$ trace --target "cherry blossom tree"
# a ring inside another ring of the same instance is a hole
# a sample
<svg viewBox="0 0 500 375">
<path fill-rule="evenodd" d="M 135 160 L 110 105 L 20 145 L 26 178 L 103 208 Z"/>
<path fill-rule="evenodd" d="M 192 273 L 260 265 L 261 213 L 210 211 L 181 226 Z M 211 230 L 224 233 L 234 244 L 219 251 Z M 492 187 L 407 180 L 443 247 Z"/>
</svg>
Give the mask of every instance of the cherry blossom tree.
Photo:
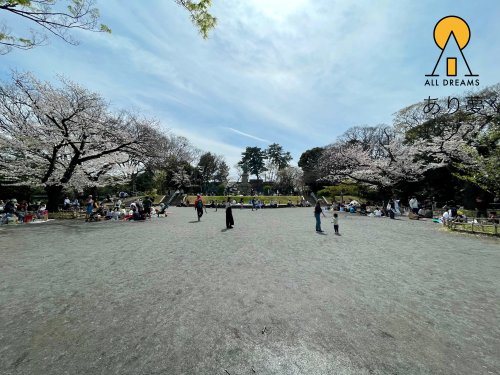
<svg viewBox="0 0 500 375">
<path fill-rule="evenodd" d="M 333 183 L 339 183 L 345 180 L 350 180 L 380 187 L 389 187 L 403 181 L 408 182 L 418 181 L 427 170 L 438 167 L 439 163 L 430 163 L 419 158 L 418 150 L 404 143 L 404 134 L 396 132 L 392 127 L 382 127 L 377 130 L 379 134 L 368 142 L 358 142 L 351 139 L 347 141 L 343 139 L 336 142 L 325 149 L 319 163 L 319 168 L 321 172 L 321 180 Z"/>
<path fill-rule="evenodd" d="M 60 79 L 61 85 L 57 88 L 50 83 L 40 81 L 30 74 L 14 74 L 12 84 L 0 83 L 0 169 L 4 183 L 44 186 L 49 199 L 48 210 L 56 210 L 59 197 L 64 187 L 72 187 L 81 190 L 87 186 L 95 186 L 104 182 L 111 177 L 119 177 L 118 168 L 131 160 L 145 160 L 155 155 L 158 148 L 158 141 L 162 136 L 155 121 L 127 112 L 113 113 L 101 96 L 65 79 Z"/>
<path fill-rule="evenodd" d="M 180 136 L 173 134 L 169 134 L 161 139 L 157 157 L 150 160 L 144 167 L 150 171 L 156 178 L 156 183 L 158 186 L 171 187 L 186 187 L 190 186 L 194 167 L 202 152 L 192 145 L 186 137 Z"/>
<path fill-rule="evenodd" d="M 422 111 L 426 103 L 417 103 L 398 112 L 395 119 L 395 127 L 405 134 L 405 142 L 418 151 L 422 158 L 431 163 L 437 163 L 448 166 L 456 177 L 470 182 L 491 193 L 500 194 L 499 175 L 500 123 L 500 85 L 495 85 L 475 93 L 469 93 L 453 98 L 441 98 L 435 102 L 443 111 Z"/>
<path fill-rule="evenodd" d="M 177 168 L 173 173 L 171 180 L 175 187 L 179 189 L 182 189 L 190 186 L 192 181 L 191 180 L 191 176 L 184 166 L 181 165 L 177 167 Z"/>
<path fill-rule="evenodd" d="M 496 85 L 475 93 L 466 93 L 460 96 L 436 99 L 431 107 L 426 102 L 416 103 L 401 110 L 396 114 L 393 126 L 363 127 L 355 127 L 350 129 L 334 143 L 326 148 L 320 160 L 319 167 L 321 180 L 337 183 L 347 179 L 382 187 L 391 187 L 401 183 L 415 182 L 424 179 L 427 171 L 446 167 L 456 177 L 473 183 L 485 190 L 498 194 L 499 188 L 498 182 L 500 137 L 500 85 Z"/>
</svg>

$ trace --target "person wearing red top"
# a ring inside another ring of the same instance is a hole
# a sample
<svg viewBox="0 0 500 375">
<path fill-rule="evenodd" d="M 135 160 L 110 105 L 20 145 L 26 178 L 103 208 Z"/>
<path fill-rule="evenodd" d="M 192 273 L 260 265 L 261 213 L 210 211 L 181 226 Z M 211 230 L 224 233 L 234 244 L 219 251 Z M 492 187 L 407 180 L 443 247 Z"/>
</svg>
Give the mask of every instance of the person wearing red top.
<svg viewBox="0 0 500 375">
<path fill-rule="evenodd" d="M 203 216 L 203 202 L 200 194 L 198 194 L 194 204 L 195 209 L 197 212 L 198 221 L 200 221 L 202 216 Z"/>
</svg>

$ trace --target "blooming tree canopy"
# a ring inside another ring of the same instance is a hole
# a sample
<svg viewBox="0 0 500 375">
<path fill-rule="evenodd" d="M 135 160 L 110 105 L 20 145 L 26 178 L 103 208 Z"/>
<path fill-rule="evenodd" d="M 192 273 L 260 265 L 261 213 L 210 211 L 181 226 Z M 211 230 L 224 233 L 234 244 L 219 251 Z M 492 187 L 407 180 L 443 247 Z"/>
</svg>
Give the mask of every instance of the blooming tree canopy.
<svg viewBox="0 0 500 375">
<path fill-rule="evenodd" d="M 393 126 L 363 127 L 355 127 L 350 129 L 334 143 L 326 147 L 320 159 L 318 168 L 321 181 L 337 183 L 347 180 L 373 185 L 383 188 L 403 183 L 415 182 L 425 178 L 427 171 L 444 167 L 456 177 L 470 182 L 491 193 L 500 194 L 500 84 L 475 93 L 467 93 L 459 97 L 435 99 L 431 106 L 425 102 L 417 103 L 403 109 L 396 114 Z"/>
<path fill-rule="evenodd" d="M 362 183 L 383 187 L 387 187 L 402 181 L 410 182 L 419 180 L 427 169 L 436 167 L 437 163 L 428 163 L 418 158 L 418 150 L 405 144 L 403 135 L 394 131 L 391 127 L 380 126 L 372 129 L 374 134 L 367 139 L 353 138 L 349 131 L 338 141 L 325 148 L 319 164 L 322 180 L 337 183 L 350 179 Z M 357 128 L 363 130 L 362 134 L 366 135 L 363 128 Z"/>
<path fill-rule="evenodd" d="M 142 160 L 154 156 L 158 148 L 158 142 L 163 136 L 157 128 L 156 122 L 127 112 L 113 113 L 102 97 L 70 81 L 61 78 L 60 88 L 39 80 L 29 74 L 14 74 L 12 84 L 0 84 L 0 176 L 4 183 L 37 185 L 46 187 L 50 201 L 52 189 L 60 193 L 63 187 L 82 189 L 86 186 L 94 186 L 105 182 L 105 178 L 118 176 L 117 168 L 131 159 Z"/>
<path fill-rule="evenodd" d="M 448 110 L 440 113 L 426 113 L 422 110 L 424 103 L 417 103 L 398 112 L 395 119 L 395 127 L 405 134 L 405 143 L 416 149 L 422 158 L 428 162 L 448 165 L 452 168 L 456 177 L 470 182 L 491 193 L 500 194 L 500 85 L 496 85 L 475 93 L 468 93 L 456 98 L 443 98 L 436 102 L 442 108 L 448 108 Z M 457 104 L 450 107 L 450 102 Z"/>
</svg>

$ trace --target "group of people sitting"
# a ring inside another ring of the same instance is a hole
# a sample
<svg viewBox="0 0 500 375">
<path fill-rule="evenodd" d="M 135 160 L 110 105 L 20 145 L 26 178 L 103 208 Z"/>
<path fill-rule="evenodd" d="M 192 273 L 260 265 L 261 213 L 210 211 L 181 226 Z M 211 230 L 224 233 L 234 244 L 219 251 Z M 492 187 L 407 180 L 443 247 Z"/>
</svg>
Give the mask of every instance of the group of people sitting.
<svg viewBox="0 0 500 375">
<path fill-rule="evenodd" d="M 378 217 L 389 217 L 393 219 L 397 216 L 401 216 L 401 210 L 400 201 L 396 199 L 392 199 L 388 201 L 387 206 L 376 206 L 370 205 L 370 202 L 365 203 L 361 203 L 355 200 L 348 203 L 345 202 L 335 203 L 332 205 L 332 209 L 338 211 L 342 212 L 346 212 L 355 214 L 359 214 L 363 216 Z"/>
<path fill-rule="evenodd" d="M 367 209 L 367 207 L 366 203 L 360 203 L 354 200 L 352 200 L 352 201 L 346 204 L 345 202 L 335 203 L 334 202 L 333 208 L 334 206 L 334 210 L 341 212 L 358 213 L 365 216 L 370 213 Z"/>
<path fill-rule="evenodd" d="M 126 220 L 143 221 L 154 216 L 159 217 L 162 215 L 167 216 L 166 210 L 168 206 L 161 202 L 157 209 L 153 206 L 153 201 L 148 197 L 141 199 L 140 198 L 130 204 L 128 209 L 122 207 L 122 202 L 119 198 L 114 204 L 114 206 L 106 207 L 105 204 L 98 204 L 94 203 L 90 195 L 86 203 L 87 211 L 86 221 L 100 221 L 101 219 L 108 220 Z"/>
<path fill-rule="evenodd" d="M 80 203 L 78 199 L 79 198 L 76 198 L 72 201 L 70 200 L 68 196 L 66 196 L 63 202 L 63 210 L 79 210 L 80 208 Z"/>
<path fill-rule="evenodd" d="M 464 211 L 459 210 L 454 203 L 453 203 L 448 206 L 448 205 L 443 206 L 444 211 L 441 220 L 444 225 L 448 222 L 452 221 L 459 222 L 467 222 L 467 216 L 462 212 Z"/>
<path fill-rule="evenodd" d="M 453 204 L 443 206 L 444 211 L 440 219 L 443 224 L 450 222 L 461 222 L 463 223 L 468 222 L 468 218 L 465 214 L 462 207 L 458 209 L 455 204 L 451 203 Z M 485 221 L 487 223 L 498 224 L 500 219 L 496 216 L 496 212 L 490 212 L 487 217 Z M 471 220 L 475 223 L 478 223 L 479 218 Z"/>
<path fill-rule="evenodd" d="M 302 196 L 300 202 L 298 202 L 297 206 L 300 207 L 311 207 L 311 203 L 303 197 Z"/>
<path fill-rule="evenodd" d="M 25 200 L 19 202 L 14 198 L 6 201 L 0 200 L 0 224 L 14 224 L 33 221 L 34 220 L 48 220 L 48 212 L 45 205 L 41 202 L 35 203 L 30 203 Z"/>
<path fill-rule="evenodd" d="M 481 220 L 477 214 L 477 218 L 473 219 L 467 217 L 462 207 L 457 208 L 453 201 L 452 201 L 443 207 L 444 211 L 440 219 L 440 221 L 444 224 L 451 222 L 467 223 L 470 219 L 474 223 L 479 223 Z M 497 216 L 496 211 L 491 211 L 486 217 L 482 222 L 490 224 L 499 224 L 500 220 Z"/>
</svg>

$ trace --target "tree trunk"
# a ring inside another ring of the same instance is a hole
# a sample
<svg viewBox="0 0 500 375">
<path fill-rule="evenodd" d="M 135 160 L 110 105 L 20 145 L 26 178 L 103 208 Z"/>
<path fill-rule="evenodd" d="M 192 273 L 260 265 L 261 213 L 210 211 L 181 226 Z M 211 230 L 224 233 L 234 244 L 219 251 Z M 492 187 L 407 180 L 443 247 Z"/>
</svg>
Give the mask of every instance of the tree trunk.
<svg viewBox="0 0 500 375">
<path fill-rule="evenodd" d="M 101 199 L 103 198 L 98 196 L 98 191 L 97 186 L 92 186 L 90 189 L 93 200 L 97 202 L 98 201 L 103 200 Z"/>
<path fill-rule="evenodd" d="M 63 189 L 63 186 L 59 185 L 49 185 L 44 187 L 48 198 L 47 206 L 47 210 L 50 212 L 55 212 L 59 211 L 59 204 L 62 204 L 63 197 L 62 193 Z"/>
</svg>

